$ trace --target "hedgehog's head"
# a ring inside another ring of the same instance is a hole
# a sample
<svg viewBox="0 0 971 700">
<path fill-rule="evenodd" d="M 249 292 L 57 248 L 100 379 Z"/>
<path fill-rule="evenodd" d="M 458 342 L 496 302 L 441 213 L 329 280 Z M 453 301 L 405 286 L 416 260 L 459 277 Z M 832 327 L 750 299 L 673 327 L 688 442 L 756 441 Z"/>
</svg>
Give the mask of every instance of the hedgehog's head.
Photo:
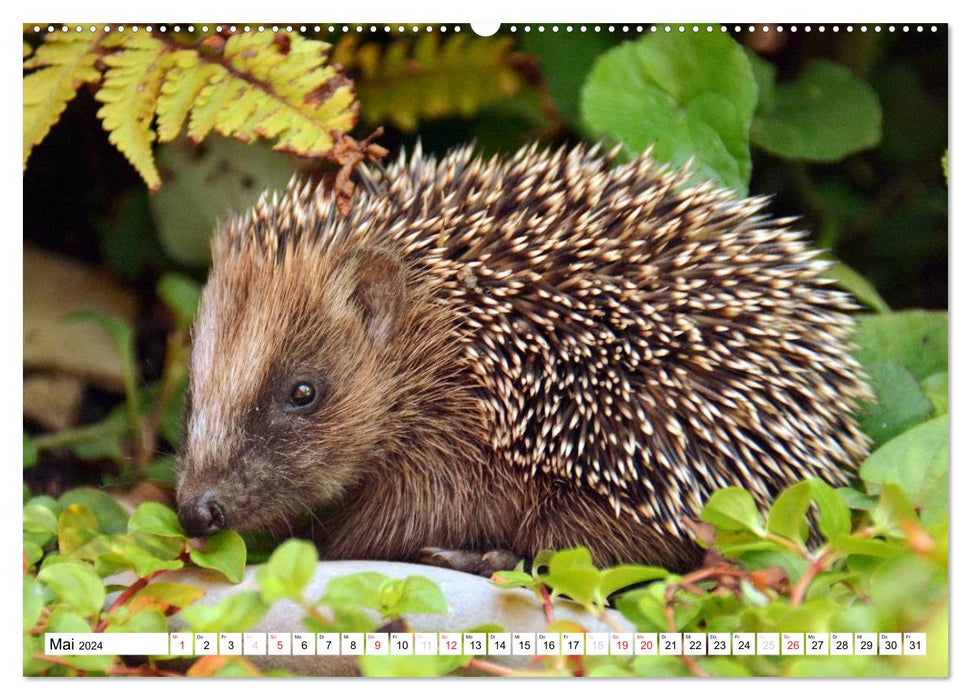
<svg viewBox="0 0 971 700">
<path fill-rule="evenodd" d="M 332 248 L 276 236 L 274 247 L 254 235 L 248 238 L 223 234 L 215 240 L 212 272 L 203 293 L 194 329 L 183 445 L 178 462 L 178 512 L 183 527 L 192 535 L 205 535 L 225 527 L 250 531 L 288 522 L 291 517 L 335 505 L 355 491 L 396 426 L 397 340 L 411 312 L 404 265 L 397 255 L 380 247 Z"/>
</svg>

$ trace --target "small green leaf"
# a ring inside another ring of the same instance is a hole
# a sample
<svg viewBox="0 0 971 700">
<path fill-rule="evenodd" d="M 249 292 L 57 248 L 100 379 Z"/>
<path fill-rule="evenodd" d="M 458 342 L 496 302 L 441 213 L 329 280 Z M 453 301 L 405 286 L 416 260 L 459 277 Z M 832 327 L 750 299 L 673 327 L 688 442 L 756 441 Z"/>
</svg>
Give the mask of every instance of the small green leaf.
<svg viewBox="0 0 971 700">
<path fill-rule="evenodd" d="M 877 403 L 865 406 L 859 417 L 860 426 L 874 441 L 879 446 L 917 424 L 927 417 L 934 410 L 931 402 L 925 397 L 913 376 L 901 366 L 895 363 L 877 362 L 864 368 L 877 397 Z"/>
<path fill-rule="evenodd" d="M 48 539 L 57 532 L 58 524 L 58 518 L 48 507 L 38 504 L 29 504 L 24 507 L 23 512 L 23 529 L 25 533 L 31 533 L 43 536 L 44 539 Z"/>
<path fill-rule="evenodd" d="M 61 554 L 69 555 L 99 535 L 99 524 L 93 512 L 86 506 L 79 504 L 73 504 L 64 508 L 58 520 L 58 546 Z"/>
<path fill-rule="evenodd" d="M 75 504 L 85 505 L 93 512 L 98 522 L 99 531 L 109 535 L 126 533 L 129 518 L 126 512 L 116 501 L 103 491 L 92 487 L 81 487 L 63 493 L 58 500 L 63 507 Z"/>
<path fill-rule="evenodd" d="M 245 632 L 262 619 L 268 610 L 268 606 L 257 592 L 243 592 L 230 595 L 213 605 L 196 604 L 183 610 L 180 615 L 194 632 Z"/>
<path fill-rule="evenodd" d="M 133 570 L 138 577 L 147 576 L 158 571 L 182 569 L 184 565 L 181 560 L 161 558 L 135 543 L 131 542 L 123 542 L 108 551 L 98 555 L 97 562 L 99 572 L 103 570 Z"/>
<path fill-rule="evenodd" d="M 787 488 L 778 495 L 768 514 L 767 521 L 767 528 L 771 532 L 803 545 L 808 535 L 808 524 L 806 516 L 813 495 L 811 484 L 807 481 L 802 481 Z"/>
<path fill-rule="evenodd" d="M 549 571 L 545 580 L 555 594 L 568 596 L 576 602 L 593 611 L 597 605 L 604 604 L 599 594 L 600 572 L 593 566 L 592 557 L 586 548 L 581 547 L 557 552 L 549 562 Z"/>
<path fill-rule="evenodd" d="M 653 145 L 653 155 L 660 161 L 683 165 L 690 161 L 699 178 L 713 180 L 742 194 L 747 192 L 750 174 L 749 131 L 757 100 L 757 85 L 750 65 L 741 46 L 721 32 L 690 34 L 652 34 L 609 50 L 596 61 L 581 92 L 581 116 L 587 132 L 595 139 L 606 137 L 615 142 L 623 142 L 623 153 L 628 159 L 637 156 Z"/>
<path fill-rule="evenodd" d="M 233 530 L 224 530 L 214 534 L 206 539 L 201 549 L 190 550 L 189 557 L 197 566 L 222 572 L 231 583 L 239 583 L 242 579 L 246 562 L 246 546 L 241 536 Z"/>
<path fill-rule="evenodd" d="M 128 533 L 145 532 L 151 534 L 169 537 L 178 537 L 185 538 L 186 534 L 179 523 L 177 514 L 169 508 L 159 503 L 151 502 L 146 502 L 139 505 L 131 517 L 128 526 Z"/>
<path fill-rule="evenodd" d="M 751 135 L 752 143 L 774 154 L 785 158 L 834 163 L 850 154 L 876 145 L 881 139 L 882 114 L 878 98 L 870 86 L 842 65 L 822 60 L 811 61 L 804 73 L 794 82 L 775 85 L 771 101 L 761 103 L 752 123 Z"/>
<path fill-rule="evenodd" d="M 319 602 L 335 609 L 341 609 L 356 606 L 379 610 L 381 606 L 381 590 L 383 585 L 390 580 L 388 576 L 375 572 L 363 572 L 356 574 L 334 578 L 328 583 L 325 593 Z"/>
<path fill-rule="evenodd" d="M 167 273 L 159 280 L 157 288 L 158 294 L 175 316 L 179 326 L 183 328 L 189 328 L 194 318 L 201 294 L 201 286 L 194 280 L 184 275 L 177 273 Z"/>
<path fill-rule="evenodd" d="M 871 492 L 877 492 L 881 485 L 890 483 L 899 485 L 913 502 L 921 509 L 921 521 L 928 526 L 940 522 L 947 517 L 948 481 L 948 416 L 944 415 L 921 424 L 898 436 L 878 449 L 861 465 L 860 474 Z"/>
<path fill-rule="evenodd" d="M 425 577 L 414 575 L 402 580 L 388 581 L 383 584 L 380 594 L 381 598 L 381 606 L 380 610 L 382 617 L 394 619 L 406 613 L 417 614 L 446 614 L 448 610 L 447 602 L 436 583 Z"/>
<path fill-rule="evenodd" d="M 44 566 L 36 577 L 56 594 L 58 599 L 79 615 L 90 616 L 101 612 L 105 598 L 105 589 L 100 579 L 91 566 L 78 562 L 60 562 Z"/>
<path fill-rule="evenodd" d="M 601 596 L 604 600 L 618 591 L 633 585 L 656 579 L 663 579 L 670 575 L 666 569 L 654 566 L 625 565 L 604 569 L 600 573 L 599 591 Z"/>
<path fill-rule="evenodd" d="M 871 516 L 875 527 L 878 533 L 883 533 L 898 537 L 903 537 L 904 533 L 901 526 L 907 522 L 916 522 L 916 515 L 912 501 L 900 486 L 894 483 L 886 483 L 882 487 L 878 503 Z"/>
<path fill-rule="evenodd" d="M 44 605 L 44 588 L 38 581 L 29 576 L 24 576 L 23 581 L 23 631 L 28 631 L 39 621 Z"/>
<path fill-rule="evenodd" d="M 894 545 L 880 540 L 848 535 L 841 535 L 831 542 L 834 553 L 842 556 L 857 555 L 862 555 L 882 558 L 886 558 L 900 555 L 905 550 L 899 545 Z"/>
<path fill-rule="evenodd" d="M 147 609 L 133 610 L 128 607 L 122 607 L 112 612 L 109 623 L 105 629 L 105 633 L 156 633 L 168 631 L 166 617 L 157 609 Z"/>
<path fill-rule="evenodd" d="M 839 536 L 850 533 L 851 521 L 849 509 L 844 503 L 835 489 L 819 479 L 814 478 L 809 481 L 814 499 L 818 507 L 819 513 L 818 519 L 819 531 L 830 542 Z"/>
<path fill-rule="evenodd" d="M 133 609 L 139 609 L 153 607 L 167 608 L 172 607 L 180 609 L 185 608 L 193 604 L 203 597 L 205 593 L 203 589 L 196 586 L 174 582 L 151 582 L 132 597 L 129 607 Z"/>
<path fill-rule="evenodd" d="M 862 493 L 850 487 L 841 487 L 836 489 L 837 493 L 846 505 L 850 508 L 856 510 L 871 510 L 877 506 L 877 499 L 871 496 Z"/>
<path fill-rule="evenodd" d="M 730 531 L 744 530 L 756 534 L 764 534 L 761 518 L 753 498 L 746 490 L 739 487 L 728 487 L 715 492 L 711 497 L 701 513 L 701 519 L 717 528 Z"/>
</svg>

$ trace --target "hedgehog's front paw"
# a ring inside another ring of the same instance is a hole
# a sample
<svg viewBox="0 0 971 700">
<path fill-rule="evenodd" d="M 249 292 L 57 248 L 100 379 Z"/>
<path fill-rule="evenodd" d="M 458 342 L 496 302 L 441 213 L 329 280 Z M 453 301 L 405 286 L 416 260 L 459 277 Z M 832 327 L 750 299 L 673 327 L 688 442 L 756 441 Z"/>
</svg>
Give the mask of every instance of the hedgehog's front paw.
<svg viewBox="0 0 971 700">
<path fill-rule="evenodd" d="M 523 557 L 506 550 L 493 550 L 485 552 L 462 550 L 452 550 L 436 547 L 425 547 L 419 551 L 419 563 L 442 567 L 484 576 L 491 576 L 495 571 L 512 570 Z"/>
</svg>

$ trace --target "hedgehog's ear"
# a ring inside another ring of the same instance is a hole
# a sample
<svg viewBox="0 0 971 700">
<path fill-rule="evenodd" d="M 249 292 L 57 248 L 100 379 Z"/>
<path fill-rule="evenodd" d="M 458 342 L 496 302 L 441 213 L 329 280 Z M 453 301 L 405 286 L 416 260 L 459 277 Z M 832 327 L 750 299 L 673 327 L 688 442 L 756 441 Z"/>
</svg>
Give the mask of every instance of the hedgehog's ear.
<svg viewBox="0 0 971 700">
<path fill-rule="evenodd" d="M 345 263 L 352 285 L 351 300 L 360 310 L 364 327 L 371 338 L 380 346 L 386 344 L 401 327 L 406 313 L 407 302 L 406 274 L 403 264 L 395 254 L 379 248 L 368 247 L 349 253 Z"/>
</svg>

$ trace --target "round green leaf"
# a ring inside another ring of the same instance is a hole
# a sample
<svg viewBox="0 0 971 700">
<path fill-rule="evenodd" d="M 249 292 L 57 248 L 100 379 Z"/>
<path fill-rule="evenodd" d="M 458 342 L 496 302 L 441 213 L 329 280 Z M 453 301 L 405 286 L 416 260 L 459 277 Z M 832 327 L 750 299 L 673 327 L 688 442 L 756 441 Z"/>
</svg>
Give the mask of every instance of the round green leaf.
<svg viewBox="0 0 971 700">
<path fill-rule="evenodd" d="M 147 502 L 139 505 L 131 517 L 128 526 L 128 533 L 142 532 L 169 537 L 187 537 L 178 521 L 178 517 L 175 512 L 160 503 Z"/>
<path fill-rule="evenodd" d="M 862 364 L 867 365 L 882 361 L 895 363 L 905 368 L 919 382 L 933 374 L 948 370 L 948 316 L 946 312 L 914 311 L 898 312 L 858 316 L 858 330 L 853 342 L 860 347 L 854 354 Z"/>
<path fill-rule="evenodd" d="M 23 529 L 25 533 L 31 533 L 39 535 L 52 535 L 57 532 L 58 522 L 57 516 L 45 505 L 35 503 L 24 506 L 23 513 Z"/>
<path fill-rule="evenodd" d="M 913 503 L 921 509 L 921 520 L 926 525 L 933 525 L 947 518 L 948 478 L 948 416 L 944 415 L 925 422 L 896 437 L 878 449 L 861 466 L 860 475 L 869 486 L 896 484 L 900 486 Z M 880 487 L 868 489 L 874 492 Z"/>
<path fill-rule="evenodd" d="M 246 562 L 246 547 L 241 536 L 233 530 L 223 530 L 207 538 L 201 549 L 190 550 L 190 559 L 197 565 L 201 567 L 221 571 L 231 583 L 239 583 L 242 579 Z"/>
<path fill-rule="evenodd" d="M 58 500 L 62 506 L 77 504 L 85 505 L 92 511 L 97 519 L 100 531 L 109 535 L 120 534 L 126 532 L 129 517 L 120 504 L 103 491 L 92 487 L 81 487 L 63 493 Z"/>
<path fill-rule="evenodd" d="M 380 611 L 384 617 L 395 618 L 407 613 L 418 614 L 446 614 L 448 609 L 447 602 L 436 583 L 425 577 L 414 575 L 402 580 L 385 582 L 380 593 L 382 605 Z"/>
<path fill-rule="evenodd" d="M 850 154 L 877 145 L 881 136 L 882 114 L 878 98 L 872 88 L 846 68 L 836 63 L 818 60 L 810 63 L 801 77 L 792 83 L 775 85 L 770 101 L 761 103 L 752 123 L 751 135 L 752 143 L 780 157 L 821 162 L 835 162 Z"/>
<path fill-rule="evenodd" d="M 99 525 L 94 513 L 86 506 L 79 504 L 73 504 L 64 508 L 58 520 L 58 545 L 60 553 L 68 555 L 72 554 L 78 549 L 95 538 L 99 535 Z"/>
<path fill-rule="evenodd" d="M 764 533 L 761 518 L 753 498 L 745 489 L 738 487 L 728 487 L 715 492 L 711 497 L 701 513 L 701 519 L 719 529 L 731 531 L 748 531 L 758 535 Z"/>
<path fill-rule="evenodd" d="M 317 551 L 313 544 L 298 540 L 288 540 L 279 546 L 273 553 L 261 572 L 271 575 L 278 581 L 289 596 L 295 598 L 301 598 L 304 589 L 313 577 L 318 560 Z"/>
<path fill-rule="evenodd" d="M 101 580 L 90 566 L 79 562 L 59 562 L 44 567 L 38 574 L 37 578 L 55 593 L 58 599 L 79 615 L 90 616 L 101 612 L 105 598 L 105 590 Z"/>
<path fill-rule="evenodd" d="M 690 34 L 653 34 L 606 51 L 594 65 L 581 92 L 581 116 L 587 132 L 595 139 L 605 138 L 624 143 L 622 154 L 631 159 L 653 145 L 653 156 L 661 161 L 683 166 L 690 161 L 698 177 L 712 180 L 746 194 L 750 175 L 749 130 L 756 105 L 757 89 L 751 67 L 742 48 L 730 38 L 720 32 Z"/>
<path fill-rule="evenodd" d="M 228 596 L 214 605 L 195 604 L 181 612 L 181 616 L 194 632 L 246 632 L 266 614 L 268 607 L 258 592 L 243 592 Z"/>
</svg>

